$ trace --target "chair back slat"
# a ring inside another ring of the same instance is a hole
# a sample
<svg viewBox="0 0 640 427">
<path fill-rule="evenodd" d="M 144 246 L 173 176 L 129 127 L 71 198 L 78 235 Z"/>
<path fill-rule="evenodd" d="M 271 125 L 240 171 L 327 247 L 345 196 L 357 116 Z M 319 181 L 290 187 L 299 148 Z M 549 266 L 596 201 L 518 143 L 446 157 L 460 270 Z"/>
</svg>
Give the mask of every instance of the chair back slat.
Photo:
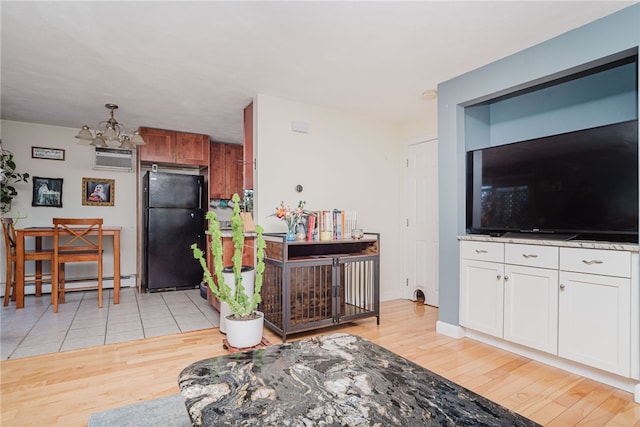
<svg viewBox="0 0 640 427">
<path fill-rule="evenodd" d="M 65 263 L 97 262 L 98 272 L 98 307 L 102 309 L 102 283 L 103 279 L 102 246 L 102 234 L 103 218 L 53 218 L 54 232 L 54 258 L 53 265 L 52 298 L 55 314 L 58 310 L 58 302 L 64 302 L 65 288 Z"/>
<path fill-rule="evenodd" d="M 103 218 L 53 218 L 54 230 L 54 248 L 59 254 L 68 253 L 91 252 L 102 252 L 102 232 Z M 97 241 L 90 240 L 89 235 L 94 232 Z"/>
</svg>

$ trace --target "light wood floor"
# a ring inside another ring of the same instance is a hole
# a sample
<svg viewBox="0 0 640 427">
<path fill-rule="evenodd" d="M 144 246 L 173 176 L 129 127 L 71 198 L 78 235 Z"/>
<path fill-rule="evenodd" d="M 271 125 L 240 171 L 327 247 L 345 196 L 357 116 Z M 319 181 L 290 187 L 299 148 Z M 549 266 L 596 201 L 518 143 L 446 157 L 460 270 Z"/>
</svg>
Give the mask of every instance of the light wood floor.
<svg viewBox="0 0 640 427">
<path fill-rule="evenodd" d="M 297 335 L 292 339 L 338 331 L 360 335 L 527 417 L 541 424 L 551 426 L 640 426 L 640 404 L 635 404 L 631 394 L 468 339 L 456 340 L 436 333 L 437 309 L 403 299 L 381 303 L 381 324 L 377 326 L 374 319 L 366 319 L 354 324 Z M 216 328 L 66 352 L 0 362 L 2 426 L 51 425 L 86 426 L 90 414 L 179 392 L 176 379 L 182 369 L 195 361 L 227 353 L 222 346 L 222 336 Z M 266 329 L 265 336 L 273 343 L 282 342 L 278 337 Z"/>
</svg>

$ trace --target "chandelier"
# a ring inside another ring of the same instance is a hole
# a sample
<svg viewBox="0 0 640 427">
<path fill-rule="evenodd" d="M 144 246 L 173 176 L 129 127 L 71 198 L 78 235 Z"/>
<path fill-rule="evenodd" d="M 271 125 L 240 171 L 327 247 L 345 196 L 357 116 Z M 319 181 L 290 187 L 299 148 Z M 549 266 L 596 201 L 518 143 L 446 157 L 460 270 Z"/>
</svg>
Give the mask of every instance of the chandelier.
<svg viewBox="0 0 640 427">
<path fill-rule="evenodd" d="M 94 132 L 87 125 L 83 125 L 79 132 L 75 137 L 80 140 L 79 144 L 86 145 L 91 145 L 97 147 L 108 147 L 128 149 L 133 149 L 137 146 L 146 144 L 141 135 L 137 131 L 132 134 L 127 134 L 126 130 L 122 124 L 118 123 L 114 117 L 114 110 L 119 107 L 114 104 L 105 104 L 105 107 L 110 110 L 110 116 L 109 120 L 100 122 L 99 126 L 103 129 Z M 90 141 L 87 143 L 84 141 Z"/>
</svg>

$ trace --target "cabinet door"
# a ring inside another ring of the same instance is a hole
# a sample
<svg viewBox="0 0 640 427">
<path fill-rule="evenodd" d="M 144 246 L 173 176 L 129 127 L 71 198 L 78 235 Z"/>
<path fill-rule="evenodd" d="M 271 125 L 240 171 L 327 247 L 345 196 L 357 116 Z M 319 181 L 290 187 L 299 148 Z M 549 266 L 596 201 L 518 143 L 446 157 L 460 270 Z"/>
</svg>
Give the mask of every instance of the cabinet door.
<svg viewBox="0 0 640 427">
<path fill-rule="evenodd" d="M 227 195 L 228 193 L 230 198 L 236 192 L 242 199 L 243 191 L 243 165 L 242 161 L 243 153 L 243 149 L 241 145 L 225 144 L 225 154 L 227 186 Z"/>
<path fill-rule="evenodd" d="M 144 162 L 159 163 L 175 163 L 175 157 L 176 132 L 165 130 L 149 128 L 140 128 L 140 135 L 145 139 L 146 144 L 139 147 L 139 152 L 140 160 Z"/>
<path fill-rule="evenodd" d="M 242 146 L 232 144 L 212 143 L 210 149 L 209 188 L 210 198 L 230 199 L 236 192 L 241 198 L 243 193 L 242 178 Z"/>
<path fill-rule="evenodd" d="M 553 354 L 557 354 L 558 319 L 558 270 L 511 265 L 506 265 L 504 280 L 504 339 Z"/>
<path fill-rule="evenodd" d="M 503 288 L 504 284 L 503 277 L 504 266 L 500 263 L 463 259 L 461 267 L 460 312 L 460 325 L 491 335 L 499 337 L 503 337 Z"/>
<path fill-rule="evenodd" d="M 624 376 L 630 375 L 630 279 L 560 271 L 559 309 L 559 356 Z"/>
<path fill-rule="evenodd" d="M 379 270 L 378 257 L 359 257 L 352 259 L 348 256 L 339 258 L 339 262 L 334 268 L 334 286 L 337 288 L 335 292 L 336 316 L 338 322 L 345 322 L 355 320 L 362 317 L 368 317 L 378 313 L 378 298 L 376 294 L 377 285 L 379 282 L 378 272 Z"/>
<path fill-rule="evenodd" d="M 253 125 L 253 102 L 244 109 L 244 128 L 243 151 L 243 188 L 248 189 L 253 189 L 254 156 Z"/>
<path fill-rule="evenodd" d="M 254 257 L 255 237 L 251 236 L 245 236 L 244 246 L 244 250 L 242 254 L 242 266 L 254 266 Z M 223 255 L 223 267 L 231 266 L 233 263 L 232 259 L 234 252 L 234 245 L 232 237 L 222 237 Z M 214 273 L 215 269 L 214 265 L 213 256 L 211 249 L 211 235 L 207 234 L 207 266 L 212 273 L 214 282 L 217 284 L 217 278 Z M 211 290 L 207 286 L 207 300 L 211 303 L 213 307 L 220 311 L 221 306 L 220 302 L 213 294 Z"/>
<path fill-rule="evenodd" d="M 225 155 L 224 144 L 218 143 L 211 143 L 210 148 L 209 184 L 209 194 L 210 198 L 225 198 Z"/>
<path fill-rule="evenodd" d="M 210 142 L 208 136 L 199 134 L 176 132 L 176 143 L 175 160 L 177 164 L 196 165 L 207 167 L 209 164 L 209 158 Z"/>
</svg>

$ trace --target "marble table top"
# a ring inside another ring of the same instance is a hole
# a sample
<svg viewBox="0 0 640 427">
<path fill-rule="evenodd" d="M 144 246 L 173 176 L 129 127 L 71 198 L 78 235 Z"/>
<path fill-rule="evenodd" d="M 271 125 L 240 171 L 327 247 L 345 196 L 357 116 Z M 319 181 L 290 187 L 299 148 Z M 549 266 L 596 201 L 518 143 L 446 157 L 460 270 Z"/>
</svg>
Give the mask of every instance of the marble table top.
<svg viewBox="0 0 640 427">
<path fill-rule="evenodd" d="M 538 426 L 538 424 L 427 370 L 402 357 L 358 336 L 337 333 L 199 361 L 185 368 L 179 376 L 178 383 L 193 425 L 200 426 L 438 426 Z"/>
</svg>

